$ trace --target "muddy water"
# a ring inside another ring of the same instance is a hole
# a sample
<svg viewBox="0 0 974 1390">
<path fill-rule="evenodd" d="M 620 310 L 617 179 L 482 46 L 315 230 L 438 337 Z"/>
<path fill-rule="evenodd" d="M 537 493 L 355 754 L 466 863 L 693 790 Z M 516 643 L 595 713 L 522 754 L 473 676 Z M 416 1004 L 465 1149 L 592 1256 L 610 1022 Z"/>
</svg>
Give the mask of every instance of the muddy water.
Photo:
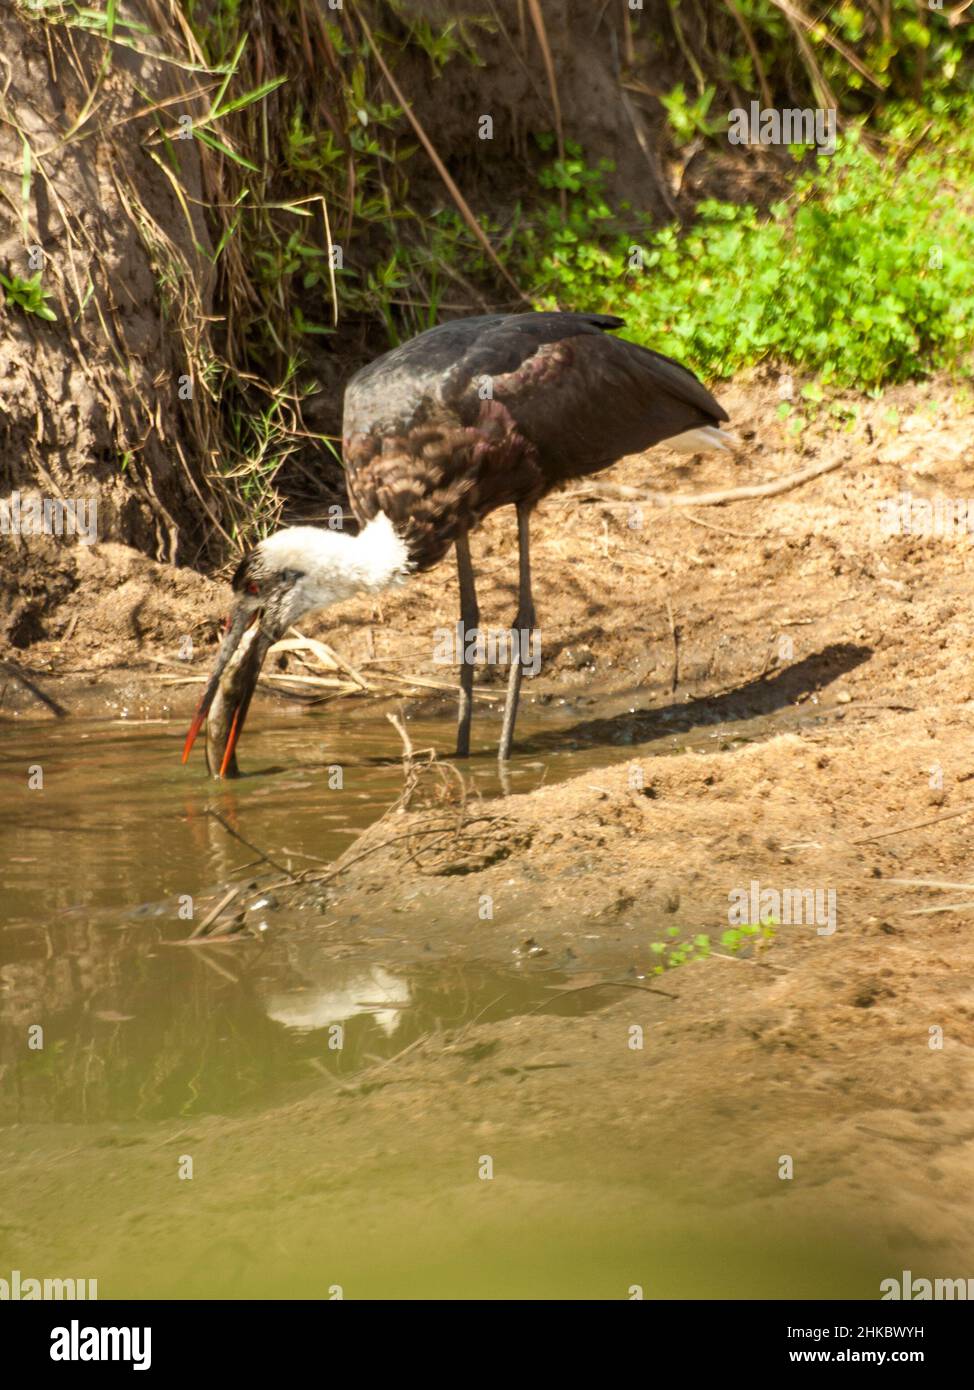
<svg viewBox="0 0 974 1390">
<path fill-rule="evenodd" d="M 262 935 L 256 951 L 229 947 L 215 957 L 181 947 L 201 913 L 194 905 L 252 864 L 256 885 L 269 870 L 235 833 L 290 871 L 333 861 L 398 797 L 402 783 L 400 739 L 382 713 L 338 717 L 255 718 L 244 745 L 245 776 L 225 784 L 207 779 L 200 755 L 186 768 L 179 761 L 182 724 L 167 720 L 45 721 L 0 730 L 4 871 L 0 894 L 0 962 L 5 968 L 0 995 L 4 1021 L 45 1019 L 64 1036 L 96 1042 L 111 1028 L 119 1064 L 79 1094 L 67 1089 L 43 1113 L 53 1118 L 166 1116 L 239 1106 L 301 1075 L 307 1059 L 321 1055 L 320 1036 L 332 1023 L 350 1022 L 343 1050 L 325 1055 L 327 1064 L 348 1071 L 370 1057 L 390 1055 L 430 1027 L 456 1026 L 474 1017 L 502 1017 L 539 1002 L 550 985 L 548 970 L 525 971 L 525 962 L 454 960 L 441 975 L 426 962 L 418 945 L 414 963 L 385 965 L 358 963 L 354 944 L 306 938 L 306 921 L 257 887 L 242 898 L 245 925 Z M 572 728 L 577 709 L 523 721 L 527 750 L 514 759 L 502 785 L 490 743 L 470 763 L 466 777 L 484 795 L 532 790 L 612 760 L 605 747 L 570 737 L 556 745 L 557 724 Z M 207 1057 L 186 1093 L 179 1069 L 155 1090 L 140 1081 L 178 1016 L 187 1054 Z M 760 731 L 743 724 L 732 732 L 663 735 L 639 751 L 676 754 L 692 739 L 752 737 Z M 413 720 L 408 724 L 415 748 L 451 746 L 449 722 Z M 232 1034 L 246 1040 L 225 1056 L 209 1046 Z M 43 786 L 28 788 L 29 767 L 40 767 Z M 240 985 L 228 990 L 227 969 Z"/>
<path fill-rule="evenodd" d="M 234 1119 L 239 1181 L 264 1187 L 286 1251 L 292 1194 L 268 1179 L 261 1139 L 262 1116 L 312 1095 L 328 1096 L 404 1053 L 419 1039 L 479 1021 L 513 1019 L 549 1002 L 562 977 L 539 962 L 395 957 L 303 929 L 259 889 L 242 899 L 257 940 L 220 947 L 188 948 L 179 906 L 209 893 L 257 857 L 227 827 L 291 869 L 333 859 L 398 796 L 400 741 L 381 713 L 368 709 L 341 715 L 255 718 L 240 751 L 247 774 L 233 785 L 208 782 L 200 757 L 187 770 L 179 762 L 182 721 L 88 720 L 22 722 L 1 729 L 3 872 L 0 900 L 0 1128 L 8 1161 L 29 1155 L 38 1190 L 6 1191 L 0 1215 L 0 1266 L 43 1275 L 101 1276 L 102 1295 L 327 1296 L 328 1268 L 251 1258 L 212 1260 L 213 1232 L 206 1222 L 183 1224 L 176 1257 L 165 1225 L 142 1253 L 119 1238 L 144 1194 L 146 1155 L 199 1122 Z M 626 1195 L 620 1208 L 586 1220 L 571 1181 L 562 1182 L 535 1231 L 519 1232 L 532 1273 L 530 1288 L 514 1289 L 504 1253 L 503 1221 L 494 1229 L 475 1219 L 485 1258 L 444 1275 L 441 1246 L 456 1237 L 454 1226 L 435 1240 L 436 1212 L 417 1230 L 414 1193 L 406 1180 L 389 1191 L 380 1182 L 370 1199 L 382 1213 L 386 1252 L 355 1260 L 359 1293 L 398 1296 L 431 1294 L 626 1296 L 635 1256 Z M 515 792 L 639 754 L 675 755 L 693 743 L 761 737 L 777 720 L 691 731 L 660 728 L 651 743 L 634 747 L 619 703 L 525 712 L 522 753 L 512 763 L 508 783 Z M 84 1201 L 62 1202 L 76 1177 L 82 1183 L 94 1148 L 117 1145 L 118 1211 L 92 1232 Z M 451 724 L 445 719 L 409 723 L 414 746 L 450 747 Z M 485 795 L 501 790 L 487 743 L 468 773 Z M 582 1241 L 592 1275 L 590 1286 L 562 1278 L 572 1241 Z M 580 1016 L 600 1006 L 599 996 L 582 991 L 558 1001 L 559 1012 Z M 241 1206 L 228 1196 L 223 1219 L 227 1241 L 243 1239 Z M 702 1292 L 672 1251 L 671 1272 L 684 1293 Z M 419 1180 L 422 1194 L 453 1177 L 428 1171 Z M 774 1277 L 756 1261 L 756 1288 Z M 30 769 L 40 767 L 44 786 L 29 788 Z"/>
</svg>

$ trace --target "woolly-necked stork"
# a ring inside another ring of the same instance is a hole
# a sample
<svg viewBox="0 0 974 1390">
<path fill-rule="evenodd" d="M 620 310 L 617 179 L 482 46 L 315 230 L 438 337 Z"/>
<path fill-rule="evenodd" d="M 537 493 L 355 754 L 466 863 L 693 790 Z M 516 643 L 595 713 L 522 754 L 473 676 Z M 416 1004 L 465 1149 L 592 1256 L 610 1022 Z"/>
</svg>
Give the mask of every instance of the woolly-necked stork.
<svg viewBox="0 0 974 1390">
<path fill-rule="evenodd" d="M 238 599 L 183 753 L 186 759 L 244 634 L 257 625 L 234 687 L 233 711 L 219 774 L 235 769 L 234 751 L 266 651 L 302 616 L 362 592 L 379 592 L 437 564 L 452 546 L 456 548 L 463 630 L 477 631 L 479 618 L 468 536 L 496 508 L 510 504 L 518 510 L 519 594 L 513 634 L 534 633 L 536 622 L 530 577 L 529 518 L 538 501 L 560 484 L 598 471 L 665 440 L 688 453 L 727 447 L 728 436 L 718 428 L 728 415 L 690 371 L 668 357 L 608 334 L 624 321 L 609 315 L 538 312 L 468 317 L 432 328 L 375 360 L 351 378 L 344 397 L 344 457 L 350 503 L 360 529 L 355 536 L 317 527 L 289 527 L 264 540 L 242 560 L 232 580 Z M 510 753 L 522 674 L 521 643 L 514 641 L 499 751 L 502 760 Z M 457 754 L 469 754 L 473 663 L 461 664 Z"/>
</svg>

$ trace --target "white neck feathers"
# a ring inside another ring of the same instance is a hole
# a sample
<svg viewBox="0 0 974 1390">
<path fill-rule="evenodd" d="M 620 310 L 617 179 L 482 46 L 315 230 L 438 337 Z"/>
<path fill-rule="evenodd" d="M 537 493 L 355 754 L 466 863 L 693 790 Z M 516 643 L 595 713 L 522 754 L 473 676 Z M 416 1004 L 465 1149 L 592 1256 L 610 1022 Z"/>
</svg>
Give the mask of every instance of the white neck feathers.
<svg viewBox="0 0 974 1390">
<path fill-rule="evenodd" d="M 355 536 L 318 527 L 294 527 L 283 530 L 266 539 L 259 547 L 263 567 L 270 573 L 292 570 L 302 577 L 294 582 L 289 598 L 290 622 L 302 613 L 333 605 L 362 592 L 374 593 L 402 583 L 409 574 L 411 566 L 406 545 L 384 513 L 380 513 Z"/>
</svg>

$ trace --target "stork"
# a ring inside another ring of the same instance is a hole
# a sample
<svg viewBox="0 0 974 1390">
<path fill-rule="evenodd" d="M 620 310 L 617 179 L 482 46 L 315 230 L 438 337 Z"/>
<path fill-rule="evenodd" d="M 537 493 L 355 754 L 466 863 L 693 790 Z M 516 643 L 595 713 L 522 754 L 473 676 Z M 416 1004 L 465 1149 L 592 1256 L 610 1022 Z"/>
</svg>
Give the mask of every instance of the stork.
<svg viewBox="0 0 974 1390">
<path fill-rule="evenodd" d="M 609 334 L 625 323 L 615 316 L 564 312 L 472 316 L 431 328 L 382 356 L 352 376 L 345 392 L 343 424 L 344 460 L 351 508 L 360 529 L 356 535 L 313 527 L 287 527 L 261 542 L 240 562 L 232 581 L 237 598 L 215 666 L 185 743 L 184 763 L 245 632 L 250 644 L 220 769 L 221 777 L 234 768 L 234 752 L 266 651 L 302 616 L 363 592 L 376 593 L 437 565 L 454 546 L 458 569 L 461 622 L 466 633 L 478 630 L 479 614 L 468 536 L 489 513 L 508 504 L 517 508 L 519 566 L 518 599 L 499 752 L 502 762 L 510 756 L 522 676 L 522 634 L 533 634 L 537 623 L 531 581 L 529 526 L 532 510 L 550 490 L 667 440 L 687 453 L 727 447 L 729 437 L 718 426 L 729 417 L 696 377 L 673 359 Z M 463 660 L 460 673 L 457 756 L 469 755 L 474 663 Z"/>
</svg>

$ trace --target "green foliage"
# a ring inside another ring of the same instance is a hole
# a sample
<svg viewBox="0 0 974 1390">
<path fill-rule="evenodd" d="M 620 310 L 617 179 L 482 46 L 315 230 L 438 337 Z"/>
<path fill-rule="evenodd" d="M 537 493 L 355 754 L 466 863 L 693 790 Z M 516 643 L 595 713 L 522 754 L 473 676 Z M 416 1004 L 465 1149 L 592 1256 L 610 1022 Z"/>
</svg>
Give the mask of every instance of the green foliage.
<svg viewBox="0 0 974 1390">
<path fill-rule="evenodd" d="M 662 94 L 660 98 L 667 113 L 668 122 L 678 142 L 682 144 L 690 143 L 697 135 L 710 136 L 723 128 L 724 122 L 708 121 L 707 116 L 715 94 L 715 86 L 708 84 L 695 101 L 691 102 L 686 93 L 683 84 L 679 83 L 668 93 Z"/>
<path fill-rule="evenodd" d="M 753 33 L 764 71 L 773 85 L 789 83 L 792 89 L 774 91 L 776 99 L 799 96 L 793 85 L 801 70 L 813 91 L 825 85 L 845 113 L 871 114 L 877 102 L 910 100 L 927 104 L 938 95 L 962 96 L 974 92 L 969 60 L 974 37 L 969 26 L 951 26 L 948 17 L 951 0 L 936 10 L 924 0 L 885 0 L 882 5 L 844 0 L 823 12 L 822 21 L 803 33 L 804 44 L 797 43 L 798 24 L 792 24 L 774 0 L 737 0 L 737 9 Z M 738 32 L 727 29 L 728 52 L 737 54 L 745 51 Z M 794 7 L 811 16 L 810 5 Z M 753 81 L 748 94 L 757 95 Z"/>
<path fill-rule="evenodd" d="M 604 167 L 588 169 L 576 148 L 542 176 L 543 187 L 564 188 L 571 194 L 567 218 L 554 206 L 521 230 L 519 275 L 539 306 L 613 312 L 625 317 L 630 337 L 688 362 L 711 377 L 721 377 L 770 357 L 821 375 L 822 382 L 870 388 L 942 367 L 961 369 L 974 343 L 974 126 L 942 113 L 916 149 L 916 119 L 894 112 L 885 154 L 875 155 L 855 128 L 840 141 L 834 157 L 819 156 L 814 168 L 797 174 L 791 193 L 762 217 L 754 207 L 710 200 L 699 204 L 694 224 L 684 230 L 672 224 L 659 229 L 624 207 L 614 217 L 603 195 Z"/>
<path fill-rule="evenodd" d="M 774 940 L 776 928 L 779 924 L 775 918 L 759 924 L 746 923 L 738 927 L 725 930 L 720 939 L 722 945 L 729 951 L 736 954 L 746 947 L 752 944 L 761 949 Z"/>
<path fill-rule="evenodd" d="M 493 26 L 481 19 L 450 20 L 441 28 L 436 28 L 425 19 L 417 18 L 411 21 L 409 33 L 410 41 L 422 49 L 430 60 L 435 76 L 452 59 L 459 56 L 478 66 L 484 65 L 471 37 L 471 32 L 476 25 L 487 29 Z M 408 14 L 406 8 L 397 4 L 393 7 L 405 18 Z"/>
<path fill-rule="evenodd" d="M 705 934 L 698 934 L 691 938 L 682 938 L 680 928 L 671 926 L 666 933 L 668 940 L 655 942 L 650 945 L 650 950 L 657 960 L 652 969 L 651 974 L 658 975 L 692 961 L 706 959 L 711 949 L 710 938 Z"/>
<path fill-rule="evenodd" d="M 0 284 L 5 294 L 6 299 L 20 307 L 24 312 L 54 323 L 58 318 L 46 301 L 52 296 L 41 287 L 41 272 L 38 272 L 30 278 L 24 278 L 15 274 L 9 277 L 0 273 Z"/>
</svg>

